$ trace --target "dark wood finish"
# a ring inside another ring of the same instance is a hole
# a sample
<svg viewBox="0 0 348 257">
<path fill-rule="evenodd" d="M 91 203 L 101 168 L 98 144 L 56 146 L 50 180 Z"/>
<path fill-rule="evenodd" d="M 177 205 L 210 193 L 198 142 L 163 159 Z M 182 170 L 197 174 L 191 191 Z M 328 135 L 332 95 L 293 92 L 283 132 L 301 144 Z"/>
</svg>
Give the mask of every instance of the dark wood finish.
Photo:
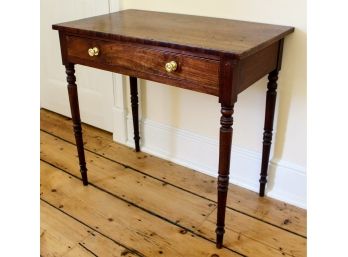
<svg viewBox="0 0 348 257">
<path fill-rule="evenodd" d="M 221 107 L 220 149 L 219 157 L 218 196 L 217 225 L 217 247 L 221 249 L 223 242 L 225 213 L 229 175 L 229 171 L 232 137 L 233 109 L 239 93 L 246 89 L 259 79 L 269 73 L 269 80 L 267 97 L 260 194 L 264 194 L 268 166 L 274 115 L 276 78 L 281 65 L 283 38 L 295 29 L 290 27 L 241 21 L 186 15 L 135 10 L 125 10 L 116 13 L 108 14 L 80 20 L 53 25 L 53 28 L 59 30 L 62 59 L 64 64 L 71 70 L 70 63 L 74 63 L 120 73 L 131 77 L 131 97 L 134 129 L 135 149 L 139 151 L 139 131 L 137 91 L 136 78 L 142 78 L 217 96 Z M 178 69 L 170 73 L 166 72 L 164 68 L 166 63 L 175 60 L 178 64 Z M 89 57 L 87 50 L 93 47 L 98 47 L 100 51 L 98 56 Z M 72 91 L 73 101 L 71 108 L 76 111 L 77 99 L 77 92 Z M 80 164 L 85 162 L 83 152 L 79 147 L 81 153 Z M 80 142 L 83 151 L 82 136 L 77 132 Z M 73 81 L 72 88 L 76 90 L 76 86 Z M 75 120 L 78 125 L 79 116 Z"/>
<path fill-rule="evenodd" d="M 236 73 L 240 74 L 240 83 L 234 83 L 232 99 L 236 99 L 238 93 L 244 90 L 257 80 L 274 69 L 274 64 L 278 51 L 277 46 L 282 39 L 295 29 L 291 27 L 197 16 L 134 10 L 125 10 L 116 13 L 108 14 L 80 20 L 53 25 L 53 28 L 60 31 L 61 46 L 68 49 L 62 50 L 62 56 L 63 62 L 69 62 L 94 67 L 184 88 L 221 97 L 223 89 L 219 89 L 221 73 L 219 61 L 227 56 L 231 60 L 240 60 L 240 64 Z M 178 71 L 171 73 L 165 72 L 163 68 L 166 62 L 173 59 L 179 62 Z M 100 56 L 94 57 L 89 57 L 86 50 L 94 45 L 102 47 Z"/>
<path fill-rule="evenodd" d="M 275 108 L 277 92 L 276 93 L 277 86 L 278 74 L 278 70 L 274 70 L 269 74 L 268 79 L 269 81 L 267 87 L 268 88 L 266 98 L 265 121 L 264 125 L 263 142 L 262 161 L 261 165 L 260 184 L 259 196 L 264 196 L 266 183 L 267 183 L 267 177 L 269 161 L 271 145 L 272 141 L 272 136 Z"/>
<path fill-rule="evenodd" d="M 128 42 L 135 42 L 148 45 L 161 46 L 196 52 L 217 54 L 224 53 L 229 53 L 234 55 L 239 59 L 253 54 L 290 34 L 294 29 L 291 27 L 249 22 L 234 20 L 168 13 L 138 10 L 124 10 L 119 12 L 58 24 L 53 26 L 54 29 L 63 30 L 68 33 L 82 35 Z"/>
<path fill-rule="evenodd" d="M 224 227 L 225 225 L 225 217 L 227 196 L 229 181 L 230 160 L 233 131 L 232 127 L 233 121 L 234 104 L 237 100 L 235 90 L 237 89 L 236 85 L 239 79 L 238 72 L 239 64 L 228 55 L 222 57 L 220 69 L 221 70 L 220 77 L 220 95 L 219 100 L 221 104 L 221 115 L 220 123 L 219 156 L 217 192 L 218 195 L 217 200 L 218 204 L 217 209 L 216 238 L 216 248 L 222 248 L 223 242 L 223 238 L 225 231 Z"/>
<path fill-rule="evenodd" d="M 279 43 L 279 47 L 277 57 L 277 70 L 280 71 L 281 69 L 282 62 L 283 52 L 284 42 L 284 38 L 280 40 Z"/>
<path fill-rule="evenodd" d="M 222 105 L 221 112 L 222 115 L 220 121 L 221 126 L 220 131 L 220 137 L 219 158 L 218 181 L 218 200 L 217 215 L 216 238 L 216 244 L 217 248 L 221 248 L 223 243 L 223 237 L 224 233 L 226 205 L 227 196 L 229 181 L 230 159 L 231 153 L 231 149 L 233 130 L 232 126 L 233 124 L 233 118 L 234 106 L 226 106 Z"/>
<path fill-rule="evenodd" d="M 219 62 L 215 60 L 174 52 L 169 49 L 160 49 L 148 46 L 142 46 L 128 43 L 116 42 L 72 36 L 66 36 L 67 52 L 67 57 L 71 62 L 99 68 L 132 76 L 141 77 L 145 79 L 155 76 L 165 79 L 165 83 L 198 91 L 218 95 L 218 90 Z M 177 71 L 172 72 L 165 71 L 165 64 L 171 61 L 176 61 L 178 65 Z M 88 55 L 88 49 L 96 45 L 100 50 L 99 55 L 92 57 Z"/>
<path fill-rule="evenodd" d="M 139 152 L 140 150 L 139 139 L 140 141 L 139 130 L 139 124 L 138 105 L 138 95 L 137 82 L 137 78 L 135 77 L 130 77 L 130 88 L 131 100 L 132 114 L 133 122 L 134 136 L 135 148 L 136 152 Z"/>
<path fill-rule="evenodd" d="M 64 32 L 63 31 L 59 31 L 59 36 L 61 52 L 62 60 L 63 65 L 64 65 L 68 64 L 67 59 L 67 52 L 66 41 L 65 37 L 66 37 Z"/>
<path fill-rule="evenodd" d="M 84 150 L 82 134 L 81 122 L 79 109 L 78 96 L 76 81 L 74 65 L 70 63 L 65 65 L 68 85 L 67 85 L 69 97 L 70 106 L 73 125 L 73 129 L 75 136 L 76 143 L 79 161 L 81 175 L 82 177 L 83 185 L 88 185 L 87 171 Z"/>
<path fill-rule="evenodd" d="M 233 57 L 229 55 L 225 55 L 221 57 L 220 66 L 220 74 L 219 97 L 219 103 L 226 106 L 230 106 L 236 102 L 237 101 L 239 74 L 240 74 L 239 63 L 238 61 L 232 58 Z"/>
<path fill-rule="evenodd" d="M 243 91 L 255 82 L 277 68 L 278 50 L 280 42 L 276 42 L 268 47 L 240 61 L 240 72 L 241 70 L 238 92 L 239 93 Z"/>
<path fill-rule="evenodd" d="M 271 144 L 272 144 L 274 116 L 275 112 L 275 107 L 277 94 L 276 89 L 277 91 L 277 85 L 278 75 L 281 68 L 284 39 L 279 40 L 278 48 L 276 69 L 269 73 L 268 79 L 269 81 L 267 87 L 268 88 L 266 96 L 265 119 L 264 125 L 263 142 L 263 146 L 261 167 L 260 180 L 259 179 L 260 185 L 259 194 L 262 198 L 265 194 L 265 189 L 267 181 L 268 170 L 270 154 Z"/>
</svg>

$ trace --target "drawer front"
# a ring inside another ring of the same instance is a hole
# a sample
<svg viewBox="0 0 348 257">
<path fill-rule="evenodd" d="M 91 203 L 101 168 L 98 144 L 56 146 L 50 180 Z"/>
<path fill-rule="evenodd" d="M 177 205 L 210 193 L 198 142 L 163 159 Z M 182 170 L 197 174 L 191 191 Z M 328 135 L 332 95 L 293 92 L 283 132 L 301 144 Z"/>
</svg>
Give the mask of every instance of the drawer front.
<svg viewBox="0 0 348 257">
<path fill-rule="evenodd" d="M 219 61 L 185 54 L 177 53 L 152 47 L 142 46 L 118 42 L 106 41 L 87 38 L 82 38 L 74 36 L 67 36 L 67 57 L 69 61 L 80 64 L 117 72 L 124 74 L 152 80 L 198 91 L 209 93 L 214 95 L 218 95 L 219 75 Z M 174 61 L 177 65 L 176 70 L 169 72 L 166 70 L 165 65 Z M 88 50 L 95 47 L 99 50 L 98 55 L 90 56 Z"/>
</svg>

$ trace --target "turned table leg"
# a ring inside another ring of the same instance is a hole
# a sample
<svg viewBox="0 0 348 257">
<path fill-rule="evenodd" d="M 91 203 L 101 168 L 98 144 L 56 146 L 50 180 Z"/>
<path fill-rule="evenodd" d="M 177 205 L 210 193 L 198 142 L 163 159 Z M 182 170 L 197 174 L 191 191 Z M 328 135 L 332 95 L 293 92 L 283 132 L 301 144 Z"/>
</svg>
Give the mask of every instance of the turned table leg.
<svg viewBox="0 0 348 257">
<path fill-rule="evenodd" d="M 278 74 L 278 70 L 275 70 L 269 73 L 268 80 L 266 100 L 265 117 L 263 140 L 262 165 L 261 163 L 260 185 L 259 195 L 264 197 L 265 192 L 265 188 L 267 181 L 267 177 L 269 161 L 271 145 L 272 141 L 272 136 L 275 108 L 277 92 L 276 93 L 277 86 Z"/>
<path fill-rule="evenodd" d="M 85 159 L 82 132 L 80 114 L 79 110 L 78 95 L 76 81 L 74 65 L 70 63 L 65 65 L 68 85 L 67 85 L 69 97 L 70 106 L 73 125 L 73 129 L 74 131 L 77 149 L 79 161 L 81 175 L 82 177 L 83 185 L 88 185 L 87 171 Z"/>
<path fill-rule="evenodd" d="M 234 105 L 230 106 L 222 106 L 221 111 L 222 116 L 220 120 L 221 125 L 220 132 L 219 160 L 218 181 L 218 203 L 217 212 L 216 243 L 216 247 L 221 248 L 223 244 L 223 238 L 224 234 L 226 203 L 228 190 L 229 180 L 230 159 L 231 153 L 231 149 L 233 129 L 232 127 L 233 123 L 233 119 Z"/>
<path fill-rule="evenodd" d="M 139 152 L 140 150 L 139 139 L 140 141 L 139 130 L 139 125 L 138 106 L 138 97 L 137 82 L 137 78 L 135 77 L 130 77 L 130 86 L 131 100 L 132 114 L 133 122 L 134 134 L 135 148 L 136 152 Z"/>
</svg>

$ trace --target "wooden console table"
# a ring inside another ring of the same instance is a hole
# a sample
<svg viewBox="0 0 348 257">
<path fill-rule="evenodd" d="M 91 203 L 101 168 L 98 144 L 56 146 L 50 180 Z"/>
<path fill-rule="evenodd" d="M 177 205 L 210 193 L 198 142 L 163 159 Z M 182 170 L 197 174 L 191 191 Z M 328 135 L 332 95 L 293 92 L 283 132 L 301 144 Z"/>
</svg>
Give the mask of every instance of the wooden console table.
<svg viewBox="0 0 348 257">
<path fill-rule="evenodd" d="M 227 192 L 228 191 L 234 105 L 236 103 L 238 94 L 267 74 L 269 82 L 267 86 L 266 107 L 259 195 L 264 197 L 272 136 L 278 74 L 281 64 L 284 37 L 295 30 L 290 27 L 205 17 L 135 10 L 126 10 L 119 12 L 53 25 L 53 28 L 59 31 L 62 60 L 66 68 L 70 106 L 83 184 L 88 186 L 87 171 L 83 143 L 74 65 L 79 64 L 130 76 L 131 100 L 134 130 L 135 149 L 140 152 L 139 139 L 137 77 L 217 96 L 221 105 L 221 118 L 217 196 L 218 205 L 216 235 L 216 246 L 221 249 L 223 241 Z"/>
</svg>

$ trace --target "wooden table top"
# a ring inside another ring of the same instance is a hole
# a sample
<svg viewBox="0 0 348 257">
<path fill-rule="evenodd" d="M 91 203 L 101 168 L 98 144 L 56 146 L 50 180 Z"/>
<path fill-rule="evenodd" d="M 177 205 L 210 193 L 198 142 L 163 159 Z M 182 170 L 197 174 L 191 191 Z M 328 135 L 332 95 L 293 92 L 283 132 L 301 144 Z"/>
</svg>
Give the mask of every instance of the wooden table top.
<svg viewBox="0 0 348 257">
<path fill-rule="evenodd" d="M 261 50 L 294 31 L 293 27 L 274 25 L 259 23 L 225 19 L 188 15 L 136 10 L 125 10 L 119 12 L 53 25 L 53 29 L 62 30 L 68 33 L 78 34 L 86 36 L 99 37 L 109 39 L 130 41 L 145 44 L 176 48 L 184 50 L 204 52 L 215 54 L 227 53 L 235 55 L 236 58 L 241 59 Z"/>
</svg>

